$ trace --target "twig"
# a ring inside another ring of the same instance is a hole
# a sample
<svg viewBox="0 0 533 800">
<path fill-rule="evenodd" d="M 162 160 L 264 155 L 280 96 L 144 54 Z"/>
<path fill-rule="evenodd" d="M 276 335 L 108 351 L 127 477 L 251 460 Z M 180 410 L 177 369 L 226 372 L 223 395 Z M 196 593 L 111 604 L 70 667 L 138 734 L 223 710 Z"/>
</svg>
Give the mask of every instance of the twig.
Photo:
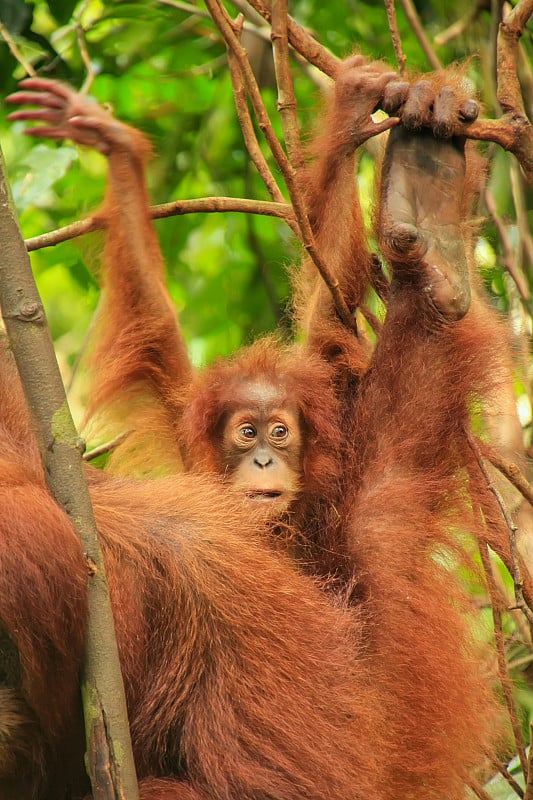
<svg viewBox="0 0 533 800">
<path fill-rule="evenodd" d="M 533 506 L 533 486 L 527 479 L 517 465 L 503 458 L 493 447 L 479 439 L 476 439 L 476 444 L 482 455 L 486 459 L 497 469 L 501 472 L 520 494 Z"/>
<path fill-rule="evenodd" d="M 472 782 L 471 779 L 467 779 L 465 782 L 468 787 L 476 796 L 480 800 L 493 800 L 491 796 L 480 786 Z"/>
<path fill-rule="evenodd" d="M 94 448 L 84 453 L 83 459 L 87 462 L 89 462 L 97 458 L 102 455 L 113 452 L 115 450 L 131 435 L 131 431 L 126 431 L 113 439 Z"/>
<path fill-rule="evenodd" d="M 531 244 L 531 229 L 529 221 L 529 207 L 526 197 L 526 187 L 521 174 L 520 167 L 513 158 L 510 165 L 510 181 L 516 220 L 518 238 L 517 253 L 518 257 L 517 266 L 522 273 L 524 272 L 524 262 L 527 258 L 528 248 Z M 526 307 L 527 314 L 531 314 L 531 309 L 528 304 Z"/>
<path fill-rule="evenodd" d="M 378 296 L 385 305 L 387 305 L 390 294 L 390 282 L 383 270 L 383 266 L 378 255 L 372 253 L 371 260 L 371 265 L 370 276 L 371 284 Z"/>
<path fill-rule="evenodd" d="M 518 79 L 518 43 L 528 18 L 521 18 L 525 7 L 524 2 L 517 4 L 518 14 L 509 12 L 504 16 L 505 3 L 501 0 L 499 15 L 492 14 L 493 20 L 497 25 L 495 41 L 496 47 L 496 60 L 495 71 L 497 79 L 497 98 L 503 111 L 510 111 L 514 109 L 521 108 L 522 104 L 521 88 Z"/>
<path fill-rule="evenodd" d="M 375 315 L 366 304 L 359 304 L 359 310 L 376 335 L 380 335 L 383 325 L 379 319 Z"/>
<path fill-rule="evenodd" d="M 200 18 L 210 19 L 210 14 L 204 10 L 192 4 L 184 2 L 179 2 L 179 0 L 157 0 L 158 3 L 169 6 L 176 9 Z"/>
<path fill-rule="evenodd" d="M 528 765 L 526 785 L 524 797 L 524 800 L 533 800 L 533 746 L 530 746 L 528 757 Z M 530 724 L 530 743 L 533 742 L 533 720 Z"/>
<path fill-rule="evenodd" d="M 249 4 L 245 2 L 232 2 L 244 14 L 249 17 L 251 21 L 244 21 L 243 26 L 243 30 L 253 34 L 265 41 L 270 42 L 270 29 L 265 25 L 260 27 L 257 22 L 252 19 L 253 9 L 245 7 Z M 200 19 L 212 19 L 211 14 L 207 11 L 189 3 L 183 2 L 179 0 L 157 0 L 157 2 L 183 12 L 187 13 Z M 187 70 L 187 74 L 202 74 L 205 65 L 201 65 L 203 66 Z M 213 59 L 213 63 L 218 63 L 218 59 Z M 256 15 L 258 19 L 262 20 L 261 15 Z"/>
<path fill-rule="evenodd" d="M 278 204 L 285 204 L 285 199 L 274 177 L 262 152 L 256 136 L 246 99 L 246 95 L 239 68 L 233 53 L 228 51 L 228 62 L 233 89 L 236 110 L 243 135 L 244 142 L 248 152 L 273 201 Z M 294 233 L 300 235 L 297 225 Z M 291 207 L 287 203 L 287 209 Z"/>
<path fill-rule="evenodd" d="M 437 70 L 442 69 L 442 65 L 439 59 L 431 45 L 422 26 L 417 12 L 412 0 L 400 0 L 404 12 L 425 54 L 432 69 Z"/>
<path fill-rule="evenodd" d="M 291 228 L 294 224 L 294 215 L 292 207 L 288 204 L 227 197 L 208 197 L 196 199 L 175 201 L 151 207 L 151 213 L 152 219 L 160 219 L 192 213 L 210 213 L 227 212 L 250 213 L 280 218 L 285 220 Z M 29 252 L 51 246 L 95 231 L 103 230 L 108 226 L 105 217 L 100 214 L 96 214 L 83 220 L 75 222 L 61 228 L 26 240 L 26 247 Z"/>
<path fill-rule="evenodd" d="M 237 60 L 233 52 L 228 49 L 228 62 L 232 84 L 235 105 L 246 148 L 262 179 L 273 201 L 284 204 L 285 199 L 271 171 L 258 143 L 248 106 L 241 74 Z M 236 34 L 240 36 L 242 17 L 235 25 Z M 291 226 L 296 234 L 300 235 L 298 227 L 294 222 Z"/>
<path fill-rule="evenodd" d="M 524 798 L 524 791 L 511 774 L 505 765 L 501 764 L 498 760 L 489 755 L 489 759 L 493 766 L 502 776 L 511 787 L 516 794 L 521 798 Z"/>
<path fill-rule="evenodd" d="M 342 62 L 291 17 L 287 15 L 288 35 L 290 43 L 295 50 L 309 62 L 330 77 L 336 78 L 340 66 Z M 249 0 L 250 4 L 267 22 L 271 23 L 271 7 L 268 0 Z"/>
<path fill-rule="evenodd" d="M 86 70 L 86 76 L 80 89 L 80 94 L 88 94 L 94 82 L 96 76 L 92 64 L 85 36 L 85 31 L 80 21 L 76 25 L 76 34 L 77 42 L 81 57 Z"/>
<path fill-rule="evenodd" d="M 479 551 L 485 574 L 492 609 L 493 623 L 499 677 L 505 702 L 511 725 L 519 759 L 525 776 L 527 773 L 527 760 L 516 708 L 506 662 L 501 608 L 497 590 L 492 573 L 492 566 L 490 558 L 488 545 L 480 542 Z"/>
<path fill-rule="evenodd" d="M 435 44 L 439 46 L 443 46 L 459 36 L 477 19 L 481 11 L 490 8 L 488 0 L 477 0 L 474 6 L 460 19 L 456 21 L 446 29 L 442 31 L 434 37 Z"/>
<path fill-rule="evenodd" d="M 497 212 L 496 206 L 492 192 L 487 188 L 485 192 L 485 202 L 489 213 L 498 231 L 498 234 L 503 248 L 504 258 L 503 262 L 505 270 L 509 273 L 516 286 L 521 299 L 525 305 L 528 303 L 530 294 L 526 279 L 518 270 L 515 265 L 515 255 L 506 227 Z"/>
<path fill-rule="evenodd" d="M 533 625 L 533 612 L 526 601 L 524 594 L 524 582 L 521 569 L 517 545 L 517 540 L 516 533 L 517 529 L 498 489 L 494 484 L 489 475 L 483 462 L 483 456 L 477 442 L 469 431 L 465 431 L 468 442 L 486 482 L 487 487 L 495 497 L 503 517 L 509 533 L 509 543 L 511 559 L 511 574 L 513 579 L 516 603 L 516 607 L 522 610 L 530 625 Z"/>
<path fill-rule="evenodd" d="M 533 12 L 533 0 L 520 0 L 500 24 L 497 41 L 497 98 L 504 112 L 503 117 L 495 121 L 479 120 L 469 127 L 468 137 L 495 141 L 518 158 L 528 182 L 533 183 L 533 129 L 525 111 L 518 76 L 518 58 L 519 40 L 528 21 Z"/>
<path fill-rule="evenodd" d="M 299 133 L 299 126 L 297 114 L 297 107 L 290 67 L 287 18 L 288 14 L 287 0 L 272 0 L 272 27 L 271 36 L 273 48 L 274 65 L 278 90 L 278 98 L 277 107 L 280 114 L 288 156 L 297 176 L 302 175 L 305 166 Z"/>
<path fill-rule="evenodd" d="M 533 662 L 533 652 L 529 654 L 521 657 L 520 656 L 509 662 L 509 668 L 512 670 L 520 670 L 525 667 L 529 667 Z"/>
<path fill-rule="evenodd" d="M 236 7 L 241 13 L 246 18 L 247 18 L 257 26 L 262 26 L 266 28 L 269 26 L 264 26 L 264 21 L 260 14 L 245 0 L 232 0 L 232 5 Z M 270 41 L 270 34 L 267 39 Z"/>
<path fill-rule="evenodd" d="M 32 65 L 25 59 L 5 25 L 0 20 L 0 34 L 7 45 L 11 53 L 16 60 L 23 68 L 26 74 L 30 76 L 35 76 L 36 73 Z"/>
<path fill-rule="evenodd" d="M 399 68 L 400 76 L 405 74 L 407 60 L 403 50 L 399 31 L 395 6 L 395 0 L 385 0 L 385 6 L 389 24 L 389 28 Z"/>
<path fill-rule="evenodd" d="M 350 329 L 354 329 L 354 320 L 341 292 L 338 280 L 334 277 L 317 249 L 302 194 L 298 188 L 295 172 L 275 134 L 246 54 L 239 41 L 234 29 L 234 24 L 219 0 L 206 0 L 206 4 L 226 42 L 226 46 L 232 50 L 240 67 L 244 83 L 261 129 L 285 180 L 292 202 L 296 218 L 300 227 L 303 246 L 314 263 L 332 295 L 339 318 Z"/>
</svg>

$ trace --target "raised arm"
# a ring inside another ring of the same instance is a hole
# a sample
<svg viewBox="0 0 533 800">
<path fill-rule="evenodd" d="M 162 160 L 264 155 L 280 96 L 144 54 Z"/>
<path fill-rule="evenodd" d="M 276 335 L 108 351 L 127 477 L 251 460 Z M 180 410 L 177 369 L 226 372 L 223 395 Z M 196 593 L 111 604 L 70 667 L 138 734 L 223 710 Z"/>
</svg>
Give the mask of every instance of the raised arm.
<svg viewBox="0 0 533 800">
<path fill-rule="evenodd" d="M 98 312 L 96 342 L 90 360 L 93 376 L 88 404 L 88 417 L 102 415 L 123 423 L 125 403 L 127 406 L 128 449 L 133 452 L 136 438 L 143 427 L 151 429 L 153 438 L 160 434 L 171 467 L 180 454 L 172 451 L 174 417 L 179 411 L 178 397 L 181 389 L 191 381 L 192 369 L 176 315 L 166 289 L 163 260 L 149 210 L 149 199 L 145 176 L 145 166 L 151 151 L 149 142 L 139 131 L 117 120 L 97 103 L 56 81 L 32 77 L 21 83 L 21 90 L 8 98 L 8 102 L 37 107 L 14 112 L 9 118 L 40 123 L 26 131 L 34 136 L 58 139 L 70 139 L 79 144 L 95 148 L 106 156 L 109 166 L 108 187 L 102 211 L 108 225 L 102 275 L 102 301 Z"/>
<path fill-rule="evenodd" d="M 381 62 L 366 63 L 362 56 L 353 56 L 342 64 L 330 97 L 326 114 L 320 122 L 324 130 L 315 137 L 311 150 L 314 157 L 307 175 L 307 200 L 311 222 L 319 251 L 339 283 L 344 298 L 352 314 L 362 304 L 372 278 L 373 260 L 368 245 L 355 175 L 357 150 L 365 141 L 397 124 L 398 120 L 392 117 L 376 122 L 370 116 L 382 103 L 388 84 L 396 80 L 396 74 Z M 300 326 L 305 332 L 309 347 L 330 359 L 340 350 L 345 352 L 349 347 L 345 328 L 336 315 L 329 291 L 317 274 L 313 264 L 306 262 L 297 281 L 296 312 Z"/>
<path fill-rule="evenodd" d="M 367 600 L 370 611 L 366 636 L 377 670 L 392 676 L 389 731 L 401 740 L 404 753 L 418 753 L 415 760 L 391 759 L 395 797 L 416 798 L 422 785 L 425 798 L 463 798 L 466 777 L 491 747 L 491 733 L 498 729 L 488 680 L 480 667 L 469 624 L 478 616 L 459 578 L 457 566 L 464 563 L 472 570 L 471 554 L 477 535 L 483 548 L 485 536 L 479 504 L 486 510 L 486 486 L 472 478 L 478 470 L 467 442 L 473 414 L 502 383 L 507 356 L 502 328 L 493 314 L 469 288 L 475 279 L 470 202 L 480 173 L 464 148 L 464 105 L 474 113 L 462 83 L 452 71 L 441 76 L 387 90 L 396 96 L 394 111 L 403 121 L 390 133 L 382 173 L 376 236 L 389 263 L 391 282 L 387 313 L 368 369 L 359 382 L 358 391 L 343 393 L 347 443 L 344 456 L 345 500 L 338 513 L 347 515 L 346 546 L 355 574 L 361 577 L 354 594 Z M 505 535 L 495 531 L 492 543 L 500 553 L 506 546 Z M 421 773 L 432 764 L 430 781 Z"/>
</svg>

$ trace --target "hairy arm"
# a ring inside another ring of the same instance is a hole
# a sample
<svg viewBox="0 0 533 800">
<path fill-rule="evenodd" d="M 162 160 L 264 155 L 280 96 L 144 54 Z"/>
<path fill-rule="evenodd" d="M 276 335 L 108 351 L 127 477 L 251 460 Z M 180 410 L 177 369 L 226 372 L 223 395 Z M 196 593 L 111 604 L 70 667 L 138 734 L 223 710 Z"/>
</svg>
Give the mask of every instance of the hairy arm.
<svg viewBox="0 0 533 800">
<path fill-rule="evenodd" d="M 32 78 L 22 82 L 20 91 L 8 98 L 10 102 L 37 107 L 14 112 L 10 118 L 41 123 L 27 130 L 31 135 L 58 139 L 71 139 L 77 143 L 95 148 L 106 156 L 109 166 L 108 187 L 102 210 L 108 225 L 102 274 L 102 298 L 97 318 L 96 342 L 89 358 L 93 377 L 87 412 L 88 418 L 95 417 L 100 420 L 123 421 L 126 403 L 129 434 L 125 448 L 133 452 L 136 448 L 134 439 L 154 441 L 158 438 L 164 439 L 164 447 L 157 449 L 170 454 L 171 466 L 179 456 L 177 445 L 172 455 L 174 416 L 179 413 L 180 390 L 190 382 L 192 370 L 187 351 L 165 283 L 164 264 L 149 211 L 149 199 L 145 176 L 145 166 L 151 151 L 149 143 L 140 132 L 120 122 L 96 103 L 58 82 L 39 78 Z"/>
<path fill-rule="evenodd" d="M 334 86 L 325 117 L 320 122 L 322 129 L 311 144 L 314 158 L 307 175 L 307 200 L 311 222 L 319 251 L 338 282 L 346 302 L 352 313 L 361 305 L 371 280 L 372 268 L 372 257 L 369 251 L 356 182 L 356 151 L 369 138 L 392 127 L 399 121 L 392 117 L 375 123 L 370 115 L 381 105 L 387 85 L 397 77 L 381 62 L 366 64 L 362 56 L 353 56 L 342 64 Z M 350 343 L 345 329 L 337 318 L 329 292 L 315 272 L 311 264 L 305 262 L 298 280 L 296 308 L 299 323 L 306 335 L 310 347 L 330 359 L 335 359 L 348 348 Z"/>
</svg>

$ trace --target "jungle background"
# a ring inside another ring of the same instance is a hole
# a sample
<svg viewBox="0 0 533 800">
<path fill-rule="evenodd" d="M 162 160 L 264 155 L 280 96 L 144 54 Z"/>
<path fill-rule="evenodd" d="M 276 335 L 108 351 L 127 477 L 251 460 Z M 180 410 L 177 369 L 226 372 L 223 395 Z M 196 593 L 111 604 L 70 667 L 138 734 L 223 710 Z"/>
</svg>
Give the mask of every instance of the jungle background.
<svg viewBox="0 0 533 800">
<path fill-rule="evenodd" d="M 112 107 L 119 118 L 144 131 L 153 142 L 155 157 L 150 164 L 149 179 L 154 204 L 213 197 L 271 199 L 247 150 L 236 113 L 224 39 L 204 3 L 152 0 L 133 2 L 0 0 L 0 96 L 10 94 L 28 71 L 66 81 Z M 231 352 L 265 332 L 289 326 L 290 283 L 287 268 L 298 260 L 301 248 L 285 220 L 267 215 L 217 212 L 173 215 L 156 223 L 167 266 L 168 285 L 195 363 L 200 365 Z M 533 266 L 533 187 L 523 178 L 517 160 L 494 144 L 482 143 L 491 167 L 478 212 L 483 219 L 476 250 L 479 271 L 494 304 L 505 314 L 515 344 L 516 362 L 513 391 L 523 468 L 527 474 L 531 454 L 533 371 L 531 362 Z M 23 136 L 24 125 L 5 120 L 11 108 L 3 103 L 0 110 L 0 138 L 24 237 L 29 240 L 88 216 L 99 206 L 104 191 L 106 167 L 104 158 L 93 152 Z M 497 0 L 403 1 L 396 4 L 397 23 L 408 70 L 423 71 L 468 59 L 467 72 L 483 104 L 483 116 L 498 117 L 496 51 L 498 24 L 512 6 Z M 47 313 L 64 379 L 69 381 L 99 299 L 94 270 L 102 234 L 91 234 L 32 251 L 32 264 Z M 335 56 L 342 58 L 356 49 L 372 59 L 380 58 L 397 65 L 389 21 L 383 0 L 291 1 L 289 14 Z M 284 141 L 268 24 L 243 0 L 224 4 L 232 18 L 243 13 L 242 43 L 248 54 L 275 134 Z M 519 613 L 505 614 L 502 626 L 505 653 L 517 703 L 517 718 L 526 743 L 533 714 L 533 651 L 529 626 Z M 302 134 L 310 130 L 329 80 L 306 60 L 292 55 L 291 66 Z M 520 40 L 518 66 L 525 111 L 533 121 L 533 25 L 531 19 Z M 371 221 L 376 148 L 371 142 L 360 157 L 358 180 L 367 220 Z M 507 775 L 488 789 L 491 797 L 521 796 Z M 284 182 L 256 123 L 261 149 L 287 200 Z M 497 572 L 499 590 L 512 606 L 512 582 L 503 568 Z M 531 508 L 522 505 L 522 525 L 533 534 Z M 520 513 L 520 497 L 509 494 L 512 512 Z M 75 393 L 72 398 L 74 416 L 81 417 L 81 402 Z M 371 309 L 380 316 L 378 300 Z M 516 443 L 516 428 L 508 435 Z"/>
</svg>

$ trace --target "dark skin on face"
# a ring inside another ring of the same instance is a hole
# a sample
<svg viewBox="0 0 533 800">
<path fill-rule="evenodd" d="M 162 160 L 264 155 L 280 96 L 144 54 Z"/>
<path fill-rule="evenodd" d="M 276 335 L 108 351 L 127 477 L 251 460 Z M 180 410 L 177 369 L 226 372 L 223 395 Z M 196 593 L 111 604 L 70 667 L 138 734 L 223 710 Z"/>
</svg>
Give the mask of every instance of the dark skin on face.
<svg viewBox="0 0 533 800">
<path fill-rule="evenodd" d="M 233 485 L 253 501 L 268 504 L 268 512 L 276 515 L 285 511 L 300 489 L 300 479 L 302 468 L 302 439 L 298 408 L 295 403 L 289 401 L 284 392 L 265 382 L 257 381 L 246 384 L 223 416 L 220 443 L 222 460 Z"/>
</svg>

